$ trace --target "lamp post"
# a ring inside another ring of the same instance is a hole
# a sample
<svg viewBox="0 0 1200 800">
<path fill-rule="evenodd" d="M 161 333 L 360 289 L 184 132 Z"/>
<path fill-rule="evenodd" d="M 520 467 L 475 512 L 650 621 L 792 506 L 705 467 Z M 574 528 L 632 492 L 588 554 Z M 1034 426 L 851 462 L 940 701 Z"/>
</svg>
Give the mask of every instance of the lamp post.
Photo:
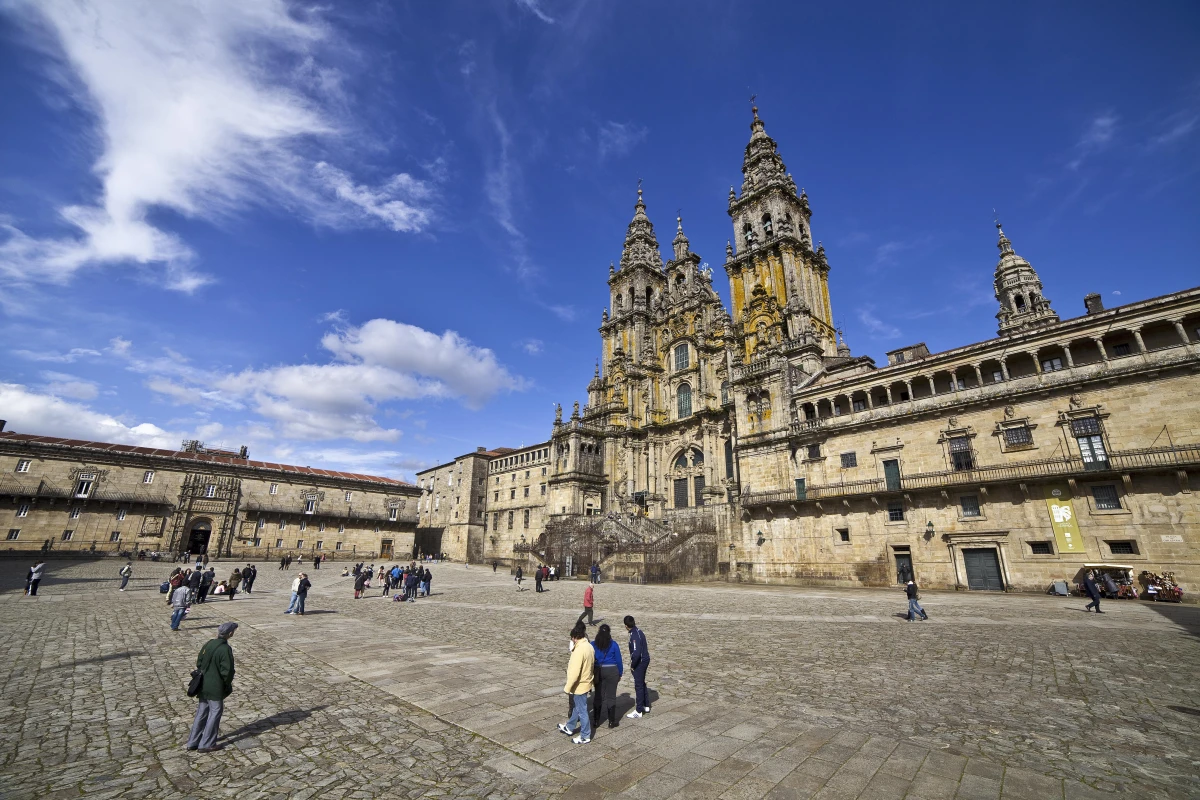
<svg viewBox="0 0 1200 800">
<path fill-rule="evenodd" d="M 931 520 L 927 522 L 925 529 L 925 534 L 927 541 L 932 539 L 935 533 L 935 528 L 934 524 Z"/>
</svg>

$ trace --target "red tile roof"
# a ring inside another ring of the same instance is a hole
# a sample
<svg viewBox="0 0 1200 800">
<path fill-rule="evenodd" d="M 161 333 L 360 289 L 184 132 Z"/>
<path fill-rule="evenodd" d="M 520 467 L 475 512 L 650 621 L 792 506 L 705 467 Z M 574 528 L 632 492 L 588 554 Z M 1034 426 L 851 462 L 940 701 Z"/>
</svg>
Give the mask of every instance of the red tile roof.
<svg viewBox="0 0 1200 800">
<path fill-rule="evenodd" d="M 267 462 L 251 460 L 232 456 L 154 448 L 17 433 L 10 431 L 0 431 L 0 441 L 14 441 L 57 446 L 76 447 L 119 453 L 134 454 L 271 470 L 320 477 L 346 479 L 379 483 L 393 486 L 416 487 L 410 483 L 386 477 Z"/>
</svg>

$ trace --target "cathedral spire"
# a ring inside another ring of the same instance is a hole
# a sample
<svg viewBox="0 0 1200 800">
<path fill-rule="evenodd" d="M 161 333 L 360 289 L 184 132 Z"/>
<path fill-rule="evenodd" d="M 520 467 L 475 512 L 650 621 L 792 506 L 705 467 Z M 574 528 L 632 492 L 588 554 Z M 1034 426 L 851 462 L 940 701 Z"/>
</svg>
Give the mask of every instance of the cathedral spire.
<svg viewBox="0 0 1200 800">
<path fill-rule="evenodd" d="M 690 250 L 689 241 L 683 231 L 681 213 L 677 217 L 677 232 L 673 242 L 674 260 L 680 260 L 686 257 Z"/>
<path fill-rule="evenodd" d="M 744 176 L 742 191 L 743 198 L 750 193 L 759 191 L 773 185 L 788 187 L 794 195 L 795 185 L 789 175 L 782 159 L 778 153 L 777 143 L 766 132 L 763 120 L 759 117 L 757 106 L 752 106 L 751 138 L 745 149 L 742 172 Z"/>
<path fill-rule="evenodd" d="M 1000 258 L 995 271 L 994 282 L 995 296 L 1000 304 L 1000 309 L 996 316 L 999 321 L 998 334 L 1004 336 L 1058 322 L 1058 315 L 1053 310 L 1048 299 L 1043 296 L 1040 278 L 1030 263 L 1016 253 L 997 219 L 995 225 L 998 232 L 998 246 Z"/>
<path fill-rule="evenodd" d="M 652 224 L 646 214 L 646 208 L 642 194 L 641 182 L 639 179 L 634 215 L 628 227 L 621 258 L 621 271 L 637 266 L 641 266 L 658 270 L 662 270 L 662 258 Z"/>
</svg>

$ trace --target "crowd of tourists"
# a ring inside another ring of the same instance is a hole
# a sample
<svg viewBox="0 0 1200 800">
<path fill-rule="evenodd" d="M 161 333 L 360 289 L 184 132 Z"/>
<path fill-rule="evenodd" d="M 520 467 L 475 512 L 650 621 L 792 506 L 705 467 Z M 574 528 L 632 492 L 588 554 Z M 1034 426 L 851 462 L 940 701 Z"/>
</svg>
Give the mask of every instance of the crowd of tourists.
<svg viewBox="0 0 1200 800">
<path fill-rule="evenodd" d="M 377 569 L 374 564 L 366 565 L 362 562 L 346 568 L 342 573 L 343 577 L 354 576 L 354 599 L 361 599 L 372 586 L 372 582 L 382 587 L 381 596 L 385 597 L 394 592 L 392 599 L 397 602 L 415 602 L 418 597 L 427 597 L 431 595 L 432 574 L 428 567 L 414 560 L 407 565 L 394 564 L 390 567 L 380 565 Z"/>
<path fill-rule="evenodd" d="M 619 726 L 616 704 L 616 687 L 625 673 L 620 645 L 613 639 L 610 625 L 600 624 L 594 639 L 588 641 L 586 624 L 579 620 L 570 632 L 569 657 L 564 691 L 568 696 L 569 715 L 567 721 L 558 725 L 559 731 L 571 737 L 575 744 L 585 744 L 591 741 L 594 730 L 606 719 L 609 729 Z M 650 655 L 644 633 L 638 628 L 634 616 L 626 615 L 623 620 L 628 637 L 630 670 L 633 674 L 635 705 L 625 718 L 637 719 L 651 712 L 645 674 L 650 664 Z"/>
</svg>

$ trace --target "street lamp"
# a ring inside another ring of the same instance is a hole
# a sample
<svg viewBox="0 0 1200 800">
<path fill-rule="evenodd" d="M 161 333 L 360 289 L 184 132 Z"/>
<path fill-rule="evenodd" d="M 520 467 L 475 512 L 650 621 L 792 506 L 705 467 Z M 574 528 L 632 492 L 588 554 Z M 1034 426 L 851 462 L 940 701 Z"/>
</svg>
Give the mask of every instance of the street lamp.
<svg viewBox="0 0 1200 800">
<path fill-rule="evenodd" d="M 931 520 L 926 523 L 925 531 L 926 539 L 928 540 L 932 539 L 935 533 L 935 528 L 934 524 Z"/>
</svg>

